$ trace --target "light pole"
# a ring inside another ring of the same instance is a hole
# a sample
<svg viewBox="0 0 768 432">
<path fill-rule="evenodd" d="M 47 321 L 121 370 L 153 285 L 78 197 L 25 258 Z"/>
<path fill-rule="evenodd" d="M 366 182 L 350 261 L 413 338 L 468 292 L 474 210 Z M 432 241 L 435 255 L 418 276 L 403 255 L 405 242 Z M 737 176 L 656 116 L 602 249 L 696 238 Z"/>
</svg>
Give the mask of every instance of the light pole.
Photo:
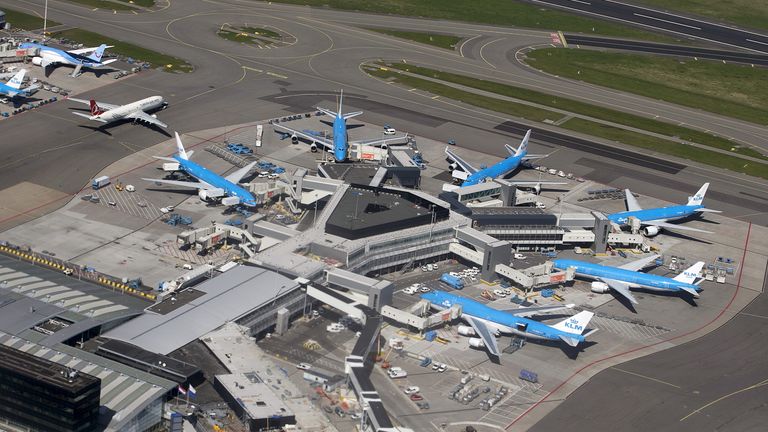
<svg viewBox="0 0 768 432">
<path fill-rule="evenodd" d="M 48 0 L 45 1 L 44 12 L 44 23 L 43 34 L 43 38 L 45 41 L 47 30 L 47 16 L 48 4 Z"/>
</svg>

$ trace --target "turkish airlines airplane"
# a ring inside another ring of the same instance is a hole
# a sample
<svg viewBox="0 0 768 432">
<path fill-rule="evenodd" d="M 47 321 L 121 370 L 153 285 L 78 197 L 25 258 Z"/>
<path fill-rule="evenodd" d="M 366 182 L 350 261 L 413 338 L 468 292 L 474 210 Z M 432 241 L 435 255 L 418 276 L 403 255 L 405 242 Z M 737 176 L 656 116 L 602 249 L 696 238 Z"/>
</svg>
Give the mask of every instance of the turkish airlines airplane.
<svg viewBox="0 0 768 432">
<path fill-rule="evenodd" d="M 69 98 L 70 101 L 86 104 L 90 106 L 90 115 L 79 112 L 73 112 L 73 114 L 92 120 L 104 123 L 110 123 L 121 120 L 126 120 L 141 121 L 151 125 L 162 126 L 160 127 L 167 128 L 166 124 L 158 120 L 156 114 L 150 114 L 148 113 L 166 108 L 168 104 L 164 100 L 162 96 L 152 96 L 141 100 L 124 105 L 114 105 L 96 101 L 92 99 L 88 100 Z"/>
</svg>

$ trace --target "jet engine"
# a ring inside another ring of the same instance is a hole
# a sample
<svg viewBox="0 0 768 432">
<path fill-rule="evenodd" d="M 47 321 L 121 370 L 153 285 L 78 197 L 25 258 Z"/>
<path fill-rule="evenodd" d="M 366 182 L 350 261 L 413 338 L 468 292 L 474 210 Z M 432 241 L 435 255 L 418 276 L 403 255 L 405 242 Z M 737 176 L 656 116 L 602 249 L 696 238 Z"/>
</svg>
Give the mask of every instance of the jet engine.
<svg viewBox="0 0 768 432">
<path fill-rule="evenodd" d="M 151 117 L 157 119 L 157 115 L 155 114 L 151 114 Z"/>
<path fill-rule="evenodd" d="M 481 338 L 470 338 L 468 341 L 470 346 L 476 348 L 483 348 L 486 346 Z"/>
<path fill-rule="evenodd" d="M 596 293 L 600 293 L 602 294 L 607 293 L 610 291 L 610 287 L 605 283 L 603 282 L 595 281 L 591 283 L 591 291 Z"/>
<path fill-rule="evenodd" d="M 32 61 L 33 65 L 40 66 L 42 65 L 42 58 L 38 56 L 34 57 L 33 56 Z"/>
<path fill-rule="evenodd" d="M 311 152 L 316 153 L 318 150 L 317 144 L 313 142 L 310 146 L 310 148 Z"/>
<path fill-rule="evenodd" d="M 454 162 L 453 162 L 449 164 L 449 167 L 450 171 L 453 171 L 457 169 L 458 167 L 458 165 Z"/>
<path fill-rule="evenodd" d="M 647 226 L 642 230 L 644 235 L 648 237 L 652 237 L 656 235 L 660 232 L 660 228 L 656 226 Z"/>
<path fill-rule="evenodd" d="M 541 187 L 542 187 L 541 183 L 536 183 L 534 187 L 534 190 L 536 195 L 540 195 L 541 191 Z"/>
<path fill-rule="evenodd" d="M 291 140 L 292 144 L 298 144 L 298 138 L 295 134 L 291 136 Z"/>
<path fill-rule="evenodd" d="M 465 336 L 475 336 L 476 334 L 475 329 L 470 326 L 458 325 L 457 330 L 458 334 Z"/>
<path fill-rule="evenodd" d="M 384 143 L 379 147 L 383 150 L 387 150 L 388 146 L 386 143 Z"/>
</svg>

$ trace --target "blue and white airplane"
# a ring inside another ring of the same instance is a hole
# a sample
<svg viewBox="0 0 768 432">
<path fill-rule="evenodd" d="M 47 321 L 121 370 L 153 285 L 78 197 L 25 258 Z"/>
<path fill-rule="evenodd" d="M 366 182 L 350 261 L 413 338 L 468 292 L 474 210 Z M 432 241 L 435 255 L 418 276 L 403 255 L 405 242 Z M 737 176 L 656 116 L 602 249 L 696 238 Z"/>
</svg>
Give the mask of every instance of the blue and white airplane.
<svg viewBox="0 0 768 432">
<path fill-rule="evenodd" d="M 21 88 L 25 76 L 28 71 L 25 69 L 21 69 L 5 83 L 0 83 L 0 94 L 12 98 L 19 95 L 24 96 L 30 95 L 32 91 L 38 89 L 39 85 L 32 85 L 25 88 Z"/>
<path fill-rule="evenodd" d="M 172 180 L 143 178 L 143 180 L 181 187 L 197 189 L 200 199 L 204 201 L 220 199 L 223 205 L 242 205 L 253 207 L 257 205 L 256 199 L 249 191 L 238 185 L 239 181 L 252 170 L 256 162 L 251 163 L 224 177 L 223 177 L 188 159 L 194 151 L 186 152 L 182 144 L 179 134 L 175 134 L 178 153 L 172 157 L 165 157 L 155 156 L 155 158 L 178 164 L 173 170 L 181 171 L 198 180 L 197 182 L 180 181 Z"/>
<path fill-rule="evenodd" d="M 663 228 L 675 230 L 692 231 L 706 233 L 711 233 L 711 232 L 689 227 L 667 223 L 667 221 L 686 218 L 703 212 L 720 213 L 720 211 L 705 208 L 703 205 L 703 200 L 710 183 L 705 183 L 694 196 L 689 197 L 687 204 L 683 205 L 671 206 L 649 209 L 642 209 L 634 196 L 629 189 L 625 189 L 627 211 L 611 214 L 606 217 L 619 228 L 624 226 L 631 225 L 633 217 L 638 220 L 643 227 L 643 232 L 647 237 L 655 236 Z"/>
<path fill-rule="evenodd" d="M 430 302 L 433 308 L 444 310 L 456 305 L 461 306 L 461 318 L 471 326 L 459 326 L 457 330 L 459 334 L 466 336 L 479 336 L 479 338 L 469 338 L 469 345 L 479 348 L 486 347 L 489 353 L 498 357 L 501 354 L 495 337 L 501 334 L 514 334 L 533 339 L 556 341 L 562 341 L 573 347 L 577 346 L 598 329 L 594 329 L 582 335 L 594 314 L 588 311 L 583 311 L 556 324 L 550 325 L 524 317 L 537 314 L 541 312 L 572 308 L 574 305 L 561 305 L 534 307 L 528 308 L 524 307 L 507 310 L 498 310 L 471 299 L 440 291 L 433 291 L 420 296 Z"/>
<path fill-rule="evenodd" d="M 94 48 L 86 48 L 68 51 L 51 47 L 46 45 L 30 42 L 26 42 L 19 45 L 20 49 L 38 49 L 38 55 L 32 58 L 32 63 L 43 68 L 45 76 L 49 76 L 49 66 L 66 65 L 76 66 L 71 76 L 75 77 L 79 76 L 83 67 L 92 68 L 99 68 L 116 61 L 116 59 L 102 60 L 103 55 L 106 48 L 112 48 L 104 43 Z"/>
<path fill-rule="evenodd" d="M 385 147 L 390 143 L 397 142 L 404 142 L 408 136 L 393 137 L 349 142 L 346 120 L 363 114 L 362 111 L 347 113 L 342 113 L 343 99 L 343 91 L 342 89 L 339 100 L 338 111 L 334 112 L 328 109 L 321 107 L 317 107 L 318 110 L 332 117 L 333 117 L 333 132 L 332 139 L 327 138 L 288 127 L 283 124 L 275 124 L 274 127 L 285 131 L 290 134 L 293 143 L 297 143 L 299 138 L 309 141 L 312 152 L 317 152 L 319 145 L 332 152 L 335 162 L 345 162 L 349 156 L 349 147 L 351 143 L 370 146 Z"/>
<path fill-rule="evenodd" d="M 549 155 L 532 155 L 528 154 L 528 143 L 532 130 L 528 130 L 521 142 L 520 146 L 516 150 L 507 144 L 505 146 L 510 156 L 488 167 L 483 167 L 477 169 L 454 153 L 453 151 L 446 147 L 445 152 L 449 160 L 452 161 L 450 168 L 454 179 L 461 180 L 461 187 L 469 186 L 478 184 L 485 181 L 503 177 L 512 172 L 518 169 L 521 163 L 528 160 L 544 158 Z M 563 185 L 568 183 L 563 182 L 531 181 L 513 181 L 512 183 L 518 186 L 536 188 L 537 194 L 542 185 Z"/>
<path fill-rule="evenodd" d="M 639 272 L 642 269 L 657 259 L 659 255 L 652 255 L 617 267 L 607 266 L 578 260 L 566 259 L 559 259 L 553 260 L 553 266 L 563 271 L 573 267 L 577 276 L 595 280 L 591 285 L 591 291 L 599 293 L 606 293 L 612 289 L 633 303 L 639 304 L 630 291 L 631 288 L 641 288 L 654 291 L 678 293 L 684 292 L 698 299 L 701 288 L 694 282 L 700 277 L 700 273 L 705 263 L 702 261 L 698 262 L 673 278 Z"/>
</svg>

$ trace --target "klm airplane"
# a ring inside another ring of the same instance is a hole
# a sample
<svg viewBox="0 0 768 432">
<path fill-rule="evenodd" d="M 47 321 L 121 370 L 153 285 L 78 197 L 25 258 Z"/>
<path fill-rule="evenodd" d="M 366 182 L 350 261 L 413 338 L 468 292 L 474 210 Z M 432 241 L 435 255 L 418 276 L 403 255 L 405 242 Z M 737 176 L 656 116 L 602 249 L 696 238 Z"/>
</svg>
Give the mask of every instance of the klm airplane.
<svg viewBox="0 0 768 432">
<path fill-rule="evenodd" d="M 465 336 L 479 336 L 479 338 L 469 338 L 469 345 L 479 348 L 485 347 L 491 355 L 499 357 L 500 351 L 495 336 L 502 334 L 514 334 L 533 339 L 556 341 L 562 341 L 573 347 L 577 346 L 598 329 L 594 329 L 582 335 L 594 314 L 588 311 L 583 311 L 554 325 L 549 325 L 524 317 L 542 312 L 570 308 L 575 305 L 560 305 L 512 309 L 503 311 L 489 307 L 475 300 L 440 291 L 433 291 L 420 296 L 430 302 L 433 308 L 441 310 L 457 305 L 461 306 L 461 318 L 471 326 L 458 326 L 458 333 Z"/>
<path fill-rule="evenodd" d="M 39 85 L 33 85 L 22 89 L 21 86 L 27 71 L 26 69 L 21 69 L 6 83 L 0 83 L 0 94 L 12 98 L 19 95 L 24 96 L 30 95 L 32 91 L 38 89 Z"/>
<path fill-rule="evenodd" d="M 577 276 L 592 279 L 591 291 L 599 293 L 607 293 L 611 288 L 634 304 L 639 304 L 630 291 L 630 288 L 642 288 L 659 292 L 686 293 L 698 299 L 700 289 L 694 281 L 700 277 L 700 273 L 705 263 L 700 261 L 673 278 L 639 272 L 642 269 L 657 259 L 659 255 L 653 255 L 631 262 L 619 267 L 608 266 L 576 260 L 566 259 L 557 259 L 553 261 L 554 267 L 561 270 L 566 270 L 573 267 Z"/>
<path fill-rule="evenodd" d="M 343 91 L 342 89 L 339 100 L 338 111 L 334 112 L 328 109 L 321 107 L 317 107 L 318 110 L 332 117 L 333 117 L 333 132 L 332 141 L 326 138 L 288 127 L 283 124 L 275 124 L 274 127 L 290 134 L 293 143 L 297 143 L 299 138 L 309 141 L 312 152 L 318 152 L 318 144 L 327 150 L 332 152 L 335 162 L 343 162 L 347 160 L 349 153 L 349 143 L 346 120 L 363 114 L 362 111 L 347 113 L 342 113 L 343 99 Z M 387 138 L 357 141 L 353 143 L 371 146 L 377 146 L 386 148 L 386 145 L 393 142 L 404 142 L 407 136 L 401 136 Z"/>
<path fill-rule="evenodd" d="M 510 156 L 489 167 L 481 167 L 481 169 L 477 169 L 454 153 L 453 151 L 446 147 L 445 152 L 449 160 L 453 161 L 450 166 L 453 178 L 462 181 L 461 186 L 469 186 L 478 184 L 485 181 L 503 177 L 519 168 L 520 164 L 524 161 L 546 157 L 549 155 L 532 155 L 528 154 L 528 143 L 532 130 L 528 130 L 517 150 L 507 144 L 505 146 Z M 539 191 L 542 185 L 563 185 L 568 183 L 562 182 L 518 181 L 511 182 L 517 186 L 532 187 Z"/>
<path fill-rule="evenodd" d="M 200 199 L 204 201 L 220 199 L 223 205 L 242 205 L 253 207 L 257 205 L 256 198 L 248 191 L 237 184 L 255 166 L 256 162 L 251 163 L 224 177 L 223 177 L 188 159 L 194 151 L 186 152 L 183 146 L 179 134 L 175 133 L 178 152 L 172 158 L 155 156 L 155 158 L 178 164 L 177 169 L 199 180 L 195 182 L 143 178 L 143 180 L 171 185 L 179 187 L 193 188 L 197 189 Z"/>
<path fill-rule="evenodd" d="M 662 228 L 707 233 L 711 232 L 689 227 L 667 223 L 667 221 L 686 218 L 703 212 L 720 213 L 720 211 L 708 209 L 703 206 L 703 200 L 710 183 L 705 183 L 694 196 L 689 197 L 687 204 L 649 209 L 642 209 L 632 193 L 627 188 L 625 191 L 627 211 L 611 214 L 606 217 L 613 223 L 619 227 L 631 225 L 633 218 L 639 220 L 641 225 L 645 226 L 642 231 L 647 237 L 655 236 Z"/>
<path fill-rule="evenodd" d="M 45 76 L 49 76 L 48 66 L 65 65 L 69 65 L 76 66 L 71 76 L 75 77 L 79 76 L 83 67 L 92 68 L 97 68 L 102 67 L 116 61 L 116 59 L 102 61 L 102 57 L 105 49 L 112 47 L 103 44 L 95 48 L 86 48 L 75 50 L 67 51 L 51 47 L 41 44 L 27 42 L 19 45 L 19 49 L 38 49 L 38 55 L 32 58 L 32 63 L 43 68 Z"/>
</svg>

